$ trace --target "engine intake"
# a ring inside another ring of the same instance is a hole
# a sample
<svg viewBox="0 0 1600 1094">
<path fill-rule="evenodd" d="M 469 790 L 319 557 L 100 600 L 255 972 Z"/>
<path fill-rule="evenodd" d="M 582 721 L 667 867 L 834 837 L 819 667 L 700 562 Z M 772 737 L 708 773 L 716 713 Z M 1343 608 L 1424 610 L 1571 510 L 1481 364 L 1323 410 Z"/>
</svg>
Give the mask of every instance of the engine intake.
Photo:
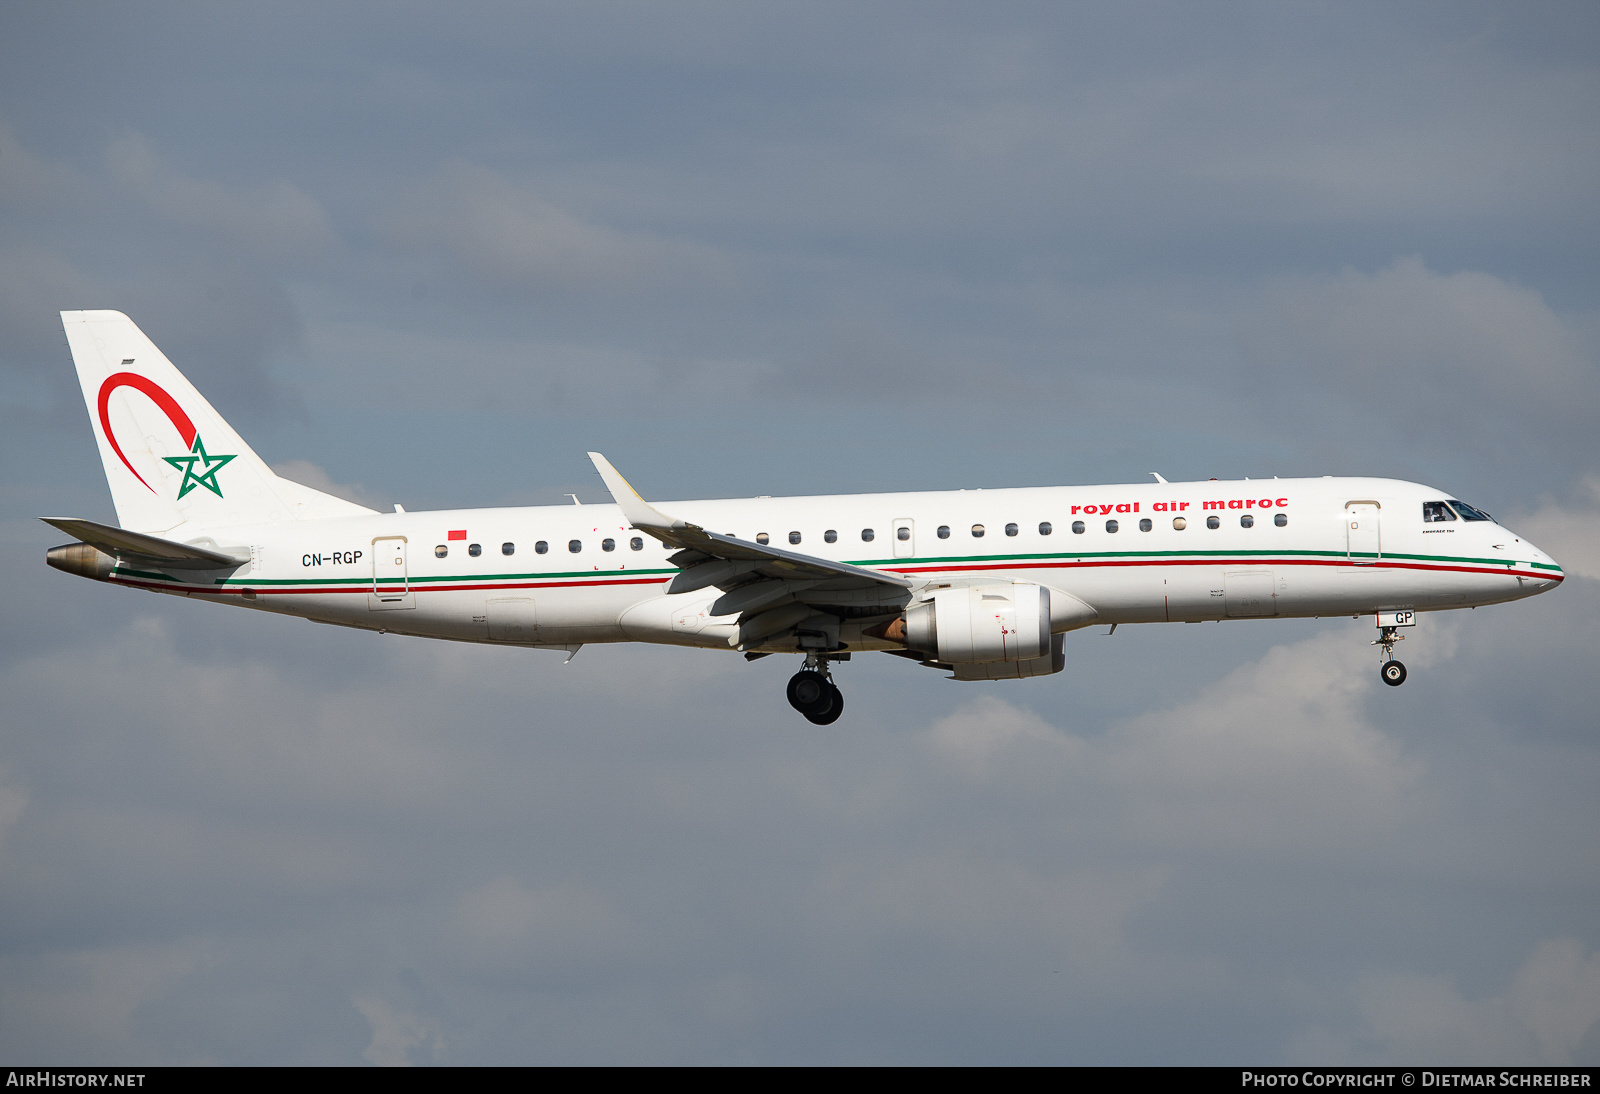
<svg viewBox="0 0 1600 1094">
<path fill-rule="evenodd" d="M 1052 652 L 1050 590 L 1038 585 L 1018 582 L 940 590 L 930 599 L 909 607 L 904 617 L 904 642 L 909 648 L 934 655 L 935 660 L 952 665 L 1025 661 L 1049 656 Z"/>
</svg>

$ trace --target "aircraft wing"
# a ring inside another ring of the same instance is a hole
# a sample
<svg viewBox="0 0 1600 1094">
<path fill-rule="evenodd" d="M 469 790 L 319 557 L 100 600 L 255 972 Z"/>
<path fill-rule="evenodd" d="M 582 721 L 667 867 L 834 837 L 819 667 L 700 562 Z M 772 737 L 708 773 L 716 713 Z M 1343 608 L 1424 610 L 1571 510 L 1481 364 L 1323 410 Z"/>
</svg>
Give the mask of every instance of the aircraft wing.
<svg viewBox="0 0 1600 1094">
<path fill-rule="evenodd" d="M 626 519 L 635 528 L 679 550 L 668 559 L 682 571 L 669 582 L 667 593 L 685 593 L 713 586 L 725 593 L 711 607 L 712 615 L 740 615 L 742 646 L 765 636 L 757 633 L 782 622 L 781 630 L 797 625 L 809 612 L 822 611 L 856 617 L 896 612 L 907 601 L 912 582 L 899 575 L 747 541 L 711 531 L 661 512 L 646 502 L 600 453 L 588 453 Z"/>
<path fill-rule="evenodd" d="M 44 522 L 110 555 L 117 556 L 131 556 L 158 561 L 166 566 L 183 569 L 210 569 L 238 567 L 251 560 L 248 554 L 238 555 L 173 541 L 146 534 L 113 527 L 78 518 L 39 518 Z"/>
</svg>

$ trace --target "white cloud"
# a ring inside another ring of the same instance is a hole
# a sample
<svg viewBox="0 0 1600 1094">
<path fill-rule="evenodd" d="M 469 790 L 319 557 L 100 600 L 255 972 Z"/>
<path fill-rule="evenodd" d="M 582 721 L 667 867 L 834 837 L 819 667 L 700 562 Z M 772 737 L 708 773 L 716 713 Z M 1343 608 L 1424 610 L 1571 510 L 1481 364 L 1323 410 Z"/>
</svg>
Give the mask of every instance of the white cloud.
<svg viewBox="0 0 1600 1094">
<path fill-rule="evenodd" d="M 0 1052 L 45 1063 L 68 1064 L 91 1058 L 150 1061 L 151 1046 L 136 1022 L 140 1006 L 163 994 L 206 962 L 210 948 L 202 941 L 163 944 L 112 944 L 29 953 L 13 948 L 0 964 Z M 191 1057 L 174 1059 L 172 1063 L 202 1063 L 215 1062 Z"/>
<path fill-rule="evenodd" d="M 281 477 L 342 499 L 380 510 L 389 507 L 363 485 L 335 482 L 322 467 L 308 460 L 292 459 L 271 465 L 272 471 Z"/>
<path fill-rule="evenodd" d="M 1339 852 L 1354 849 L 1398 820 L 1421 771 L 1363 712 L 1377 681 L 1372 648 L 1346 630 L 1331 630 L 1290 645 L 1274 647 L 1258 662 L 1240 667 L 1181 704 L 1123 720 L 1093 739 L 1066 733 L 999 698 L 981 698 L 935 724 L 929 735 L 933 750 L 971 777 L 1008 779 L 1016 790 L 1048 787 L 1050 793 L 1103 802 L 1131 843 L 1166 848 L 1201 847 L 1235 853 L 1293 846 Z M 1418 667 L 1448 657 L 1454 648 L 1449 626 L 1430 626 L 1429 645 L 1410 660 Z"/>
<path fill-rule="evenodd" d="M 1440 1061 L 1469 1066 L 1572 1065 L 1590 1032 L 1600 1025 L 1600 952 L 1592 953 L 1577 939 L 1561 938 L 1541 941 L 1513 976 L 1505 992 L 1473 998 L 1461 991 L 1450 977 L 1388 972 L 1366 972 L 1354 984 L 1354 1014 L 1346 1026 L 1317 1025 L 1292 1036 L 1283 1056 L 1292 1062 L 1395 1064 Z"/>
<path fill-rule="evenodd" d="M 1350 268 L 1335 276 L 1287 281 L 1269 290 L 1262 309 L 1243 324 L 1239 333 L 1254 385 L 1285 402 L 1307 405 L 1331 397 L 1341 402 L 1340 418 L 1358 409 L 1402 440 L 1418 435 L 1471 450 L 1516 439 L 1518 446 L 1586 436 L 1600 407 L 1600 370 L 1581 338 L 1532 291 L 1483 272 L 1437 273 L 1412 256 L 1370 275 Z"/>
<path fill-rule="evenodd" d="M 444 255 L 485 282 L 501 286 L 560 291 L 606 293 L 672 290 L 689 286 L 729 286 L 733 279 L 733 263 L 727 255 L 705 244 L 648 231 L 622 229 L 599 223 L 550 201 L 529 186 L 477 165 L 456 163 L 443 168 L 436 178 L 397 203 L 378 221 L 379 234 L 396 245 L 425 254 Z"/>
<path fill-rule="evenodd" d="M 1516 974 L 1508 995 L 1512 1015 L 1536 1037 L 1544 1060 L 1570 1064 L 1588 1033 L 1600 1023 L 1600 952 L 1589 953 L 1583 943 L 1570 937 L 1543 941 Z"/>
<path fill-rule="evenodd" d="M 1088 746 L 1080 739 L 1061 733 L 1032 711 L 1018 708 L 994 696 L 985 696 L 968 703 L 958 710 L 936 722 L 930 732 L 935 750 L 971 773 L 979 775 L 990 774 L 1003 757 L 1021 752 L 1029 754 L 1045 753 L 1061 764 L 1072 763 Z"/>
<path fill-rule="evenodd" d="M 320 203 L 286 181 L 280 180 L 248 186 L 229 187 L 213 181 L 188 177 L 164 163 L 140 135 L 131 133 L 109 145 L 105 157 L 112 181 L 132 193 L 150 209 L 167 221 L 204 230 L 272 257 L 314 256 L 332 243 L 334 236 Z"/>
<path fill-rule="evenodd" d="M 1552 557 L 1568 574 L 1600 581 L 1600 474 L 1590 474 L 1579 483 L 1580 500 L 1575 504 L 1559 504 L 1550 500 L 1531 514 L 1513 519 L 1516 530 Z"/>
<path fill-rule="evenodd" d="M 372 1039 L 362 1056 L 377 1067 L 415 1066 L 418 1062 L 429 1063 L 438 1062 L 442 1048 L 439 1031 L 435 1024 L 392 1006 L 383 996 L 375 992 L 352 994 L 351 1001 L 372 1026 Z"/>
</svg>

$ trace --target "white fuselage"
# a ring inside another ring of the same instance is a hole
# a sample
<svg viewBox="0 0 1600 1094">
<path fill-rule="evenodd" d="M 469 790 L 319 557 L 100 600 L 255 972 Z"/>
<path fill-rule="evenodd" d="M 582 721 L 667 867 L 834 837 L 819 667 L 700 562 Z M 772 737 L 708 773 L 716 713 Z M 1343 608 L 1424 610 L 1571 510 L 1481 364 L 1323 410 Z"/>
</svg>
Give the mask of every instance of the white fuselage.
<svg viewBox="0 0 1600 1094">
<path fill-rule="evenodd" d="M 1185 622 L 1268 616 L 1301 617 L 1478 606 L 1534 595 L 1561 583 L 1562 570 L 1540 550 L 1493 521 L 1423 522 L 1423 504 L 1451 496 L 1426 486 L 1390 479 L 1324 478 L 1194 482 L 668 502 L 661 507 L 708 530 L 805 554 L 904 575 L 918 588 L 1024 580 L 1067 593 L 1094 611 L 1056 629 L 1099 623 Z M 222 548 L 249 550 L 251 563 L 233 573 L 157 571 L 117 566 L 109 580 L 171 593 L 207 597 L 335 624 L 447 639 L 561 647 L 594 642 L 639 641 L 729 649 L 734 619 L 709 616 L 716 588 L 667 596 L 671 549 L 628 526 L 617 506 L 596 504 L 381 514 L 230 527 L 213 533 Z M 892 648 L 846 620 L 839 638 L 853 651 Z"/>
</svg>

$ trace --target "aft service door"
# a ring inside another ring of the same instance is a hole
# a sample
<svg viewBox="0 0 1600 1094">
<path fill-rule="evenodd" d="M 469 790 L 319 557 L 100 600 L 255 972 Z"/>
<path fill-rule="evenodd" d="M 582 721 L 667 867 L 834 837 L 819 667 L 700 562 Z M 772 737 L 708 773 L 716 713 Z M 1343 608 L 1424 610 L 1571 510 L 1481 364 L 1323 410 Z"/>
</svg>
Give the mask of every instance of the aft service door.
<svg viewBox="0 0 1600 1094">
<path fill-rule="evenodd" d="M 537 625 L 534 600 L 530 597 L 489 599 L 487 603 L 488 636 L 492 640 L 510 642 L 534 642 L 537 636 Z"/>
<path fill-rule="evenodd" d="M 408 570 L 405 539 L 400 537 L 374 539 L 372 543 L 373 585 L 369 598 L 369 609 L 374 610 L 409 609 L 414 607 L 414 595 L 409 588 Z"/>
<path fill-rule="evenodd" d="M 1353 563 L 1367 565 L 1377 563 L 1381 557 L 1381 540 L 1380 511 L 1378 505 L 1372 502 L 1349 502 L 1346 508 L 1347 555 Z"/>
<path fill-rule="evenodd" d="M 893 555 L 897 558 L 908 558 L 915 556 L 914 524 L 913 520 L 908 518 L 900 518 L 893 521 Z"/>
</svg>

